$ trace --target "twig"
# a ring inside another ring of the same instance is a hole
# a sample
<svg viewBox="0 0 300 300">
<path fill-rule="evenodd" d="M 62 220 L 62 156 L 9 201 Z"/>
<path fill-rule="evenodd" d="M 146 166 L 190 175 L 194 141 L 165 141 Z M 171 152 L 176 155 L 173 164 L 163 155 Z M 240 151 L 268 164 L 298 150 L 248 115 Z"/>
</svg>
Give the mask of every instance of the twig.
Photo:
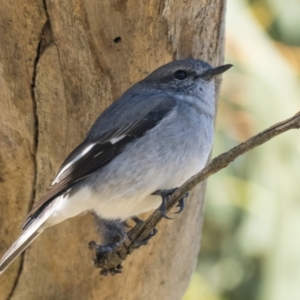
<svg viewBox="0 0 300 300">
<path fill-rule="evenodd" d="M 167 207 L 167 211 L 170 211 L 183 196 L 201 182 L 227 166 L 238 157 L 254 148 L 259 146 L 276 136 L 291 129 L 296 129 L 300 128 L 300 111 L 296 115 L 282 122 L 276 124 L 261 132 L 228 151 L 216 157 L 201 171 L 188 180 L 169 197 Z M 128 254 L 132 253 L 136 247 L 135 245 L 144 240 L 152 234 L 154 229 L 162 218 L 162 216 L 159 209 L 156 209 L 147 220 L 140 224 L 138 224 L 129 231 L 128 234 L 129 239 L 126 241 L 113 251 L 99 258 L 95 259 L 95 266 L 103 269 L 102 274 L 113 273 L 111 274 L 120 273 L 121 265 L 126 258 Z"/>
</svg>

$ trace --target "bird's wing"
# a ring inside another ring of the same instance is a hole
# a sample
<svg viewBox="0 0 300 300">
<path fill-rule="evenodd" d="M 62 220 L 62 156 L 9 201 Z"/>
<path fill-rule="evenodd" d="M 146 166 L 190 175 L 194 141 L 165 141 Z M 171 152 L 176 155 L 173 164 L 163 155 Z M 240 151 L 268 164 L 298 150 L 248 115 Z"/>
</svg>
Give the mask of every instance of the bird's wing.
<svg viewBox="0 0 300 300">
<path fill-rule="evenodd" d="M 96 121 L 89 132 L 85 140 L 77 147 L 70 154 L 62 165 L 50 188 L 33 208 L 25 220 L 22 230 L 26 229 L 39 215 L 49 204 L 54 199 L 69 189 L 74 183 L 78 182 L 94 173 L 102 168 L 120 154 L 126 145 L 135 140 L 141 137 L 149 130 L 153 128 L 167 116 L 175 108 L 175 102 L 173 98 L 167 96 L 157 95 L 149 96 L 146 102 L 141 100 L 139 95 L 131 97 L 124 108 L 124 98 L 121 98 L 108 108 Z"/>
</svg>

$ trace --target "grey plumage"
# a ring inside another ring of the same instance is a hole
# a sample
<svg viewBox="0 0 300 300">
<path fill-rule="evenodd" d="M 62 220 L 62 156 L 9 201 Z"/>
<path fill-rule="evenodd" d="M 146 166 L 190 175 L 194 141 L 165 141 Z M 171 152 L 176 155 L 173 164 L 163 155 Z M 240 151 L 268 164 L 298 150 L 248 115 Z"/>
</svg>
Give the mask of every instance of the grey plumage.
<svg viewBox="0 0 300 300">
<path fill-rule="evenodd" d="M 159 207 L 162 198 L 152 194 L 156 191 L 170 189 L 179 186 L 203 168 L 211 150 L 213 138 L 213 123 L 215 112 L 215 94 L 213 78 L 227 70 L 232 65 L 227 65 L 213 68 L 207 63 L 199 60 L 187 59 L 173 62 L 161 67 L 126 91 L 120 98 L 102 113 L 91 128 L 83 142 L 71 153 L 63 164 L 51 187 L 29 214 L 23 226 L 23 233 L 7 252 L 0 262 L 0 273 L 45 229 L 88 210 L 92 211 L 105 220 L 124 220 L 129 217 Z"/>
</svg>

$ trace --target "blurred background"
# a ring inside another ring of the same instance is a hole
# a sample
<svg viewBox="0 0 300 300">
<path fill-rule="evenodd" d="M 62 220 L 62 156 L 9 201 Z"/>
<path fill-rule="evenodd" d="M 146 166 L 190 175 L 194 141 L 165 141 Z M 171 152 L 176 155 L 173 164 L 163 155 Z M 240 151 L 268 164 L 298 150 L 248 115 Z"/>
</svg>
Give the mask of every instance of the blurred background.
<svg viewBox="0 0 300 300">
<path fill-rule="evenodd" d="M 293 130 L 278 137 L 238 159 L 228 167 L 210 178 L 208 182 L 203 233 L 198 265 L 192 278 L 184 300 L 269 300 L 300 300 L 300 131 Z M 226 22 L 226 63 L 233 63 L 234 67 L 223 77 L 216 128 L 213 157 L 229 149 L 260 131 L 297 113 L 300 109 L 300 0 L 228 0 Z"/>
</svg>

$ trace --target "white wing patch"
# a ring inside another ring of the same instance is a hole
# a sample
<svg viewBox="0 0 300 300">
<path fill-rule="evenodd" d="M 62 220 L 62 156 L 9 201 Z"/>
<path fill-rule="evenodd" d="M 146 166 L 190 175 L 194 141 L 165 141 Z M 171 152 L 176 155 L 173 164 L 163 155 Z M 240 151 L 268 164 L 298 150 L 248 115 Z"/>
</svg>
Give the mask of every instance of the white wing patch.
<svg viewBox="0 0 300 300">
<path fill-rule="evenodd" d="M 52 183 L 53 186 L 56 183 L 60 182 L 67 170 L 68 171 L 71 167 L 72 169 L 72 165 L 86 155 L 96 144 L 97 143 L 93 143 L 86 147 L 83 151 L 70 161 L 67 165 L 62 168 Z M 115 144 L 116 143 L 125 137 L 127 135 L 121 135 L 121 136 L 113 138 L 110 141 L 111 144 Z M 95 157 L 101 154 L 103 152 L 99 152 L 93 157 Z"/>
<path fill-rule="evenodd" d="M 111 144 L 115 144 L 116 143 L 125 137 L 127 135 L 122 135 L 118 137 L 116 137 L 111 139 L 110 142 Z"/>
<path fill-rule="evenodd" d="M 55 179 L 52 183 L 52 185 L 59 182 L 67 170 L 69 170 L 75 162 L 76 162 L 88 153 L 96 144 L 97 143 L 93 143 L 88 146 L 79 154 L 69 162 L 66 166 L 62 168 L 58 174 Z"/>
</svg>

